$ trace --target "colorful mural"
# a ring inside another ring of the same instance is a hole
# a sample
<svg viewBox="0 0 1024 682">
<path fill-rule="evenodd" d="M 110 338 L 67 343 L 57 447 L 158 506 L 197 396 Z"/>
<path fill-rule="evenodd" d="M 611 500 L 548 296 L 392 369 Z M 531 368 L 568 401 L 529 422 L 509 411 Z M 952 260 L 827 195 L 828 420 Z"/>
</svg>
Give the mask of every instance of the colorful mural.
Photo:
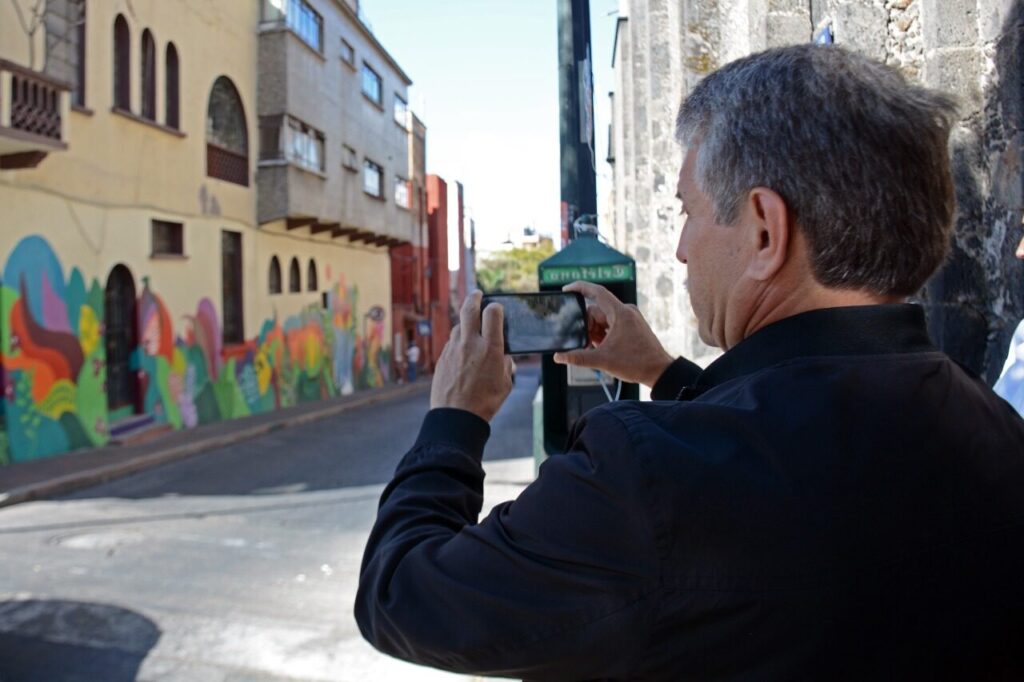
<svg viewBox="0 0 1024 682">
<path fill-rule="evenodd" d="M 141 408 L 158 422 L 181 428 L 258 413 L 381 386 L 391 380 L 384 311 L 377 307 L 360 316 L 357 287 L 347 285 L 342 275 L 329 289 L 326 308 L 311 306 L 292 317 L 263 321 L 259 335 L 243 344 L 224 348 L 218 313 L 209 298 L 198 301 L 195 313 L 181 320 L 177 334 L 166 305 L 144 276 L 138 302 L 139 345 L 133 353 L 131 367 L 138 375 Z M 109 430 L 105 381 L 104 290 L 95 278 L 88 286 L 77 267 L 65 278 L 60 262 L 44 238 L 34 236 L 23 239 L 10 254 L 0 280 L 0 384 L 4 391 L 0 407 L 0 465 L 34 459 L 107 442 Z"/>
</svg>

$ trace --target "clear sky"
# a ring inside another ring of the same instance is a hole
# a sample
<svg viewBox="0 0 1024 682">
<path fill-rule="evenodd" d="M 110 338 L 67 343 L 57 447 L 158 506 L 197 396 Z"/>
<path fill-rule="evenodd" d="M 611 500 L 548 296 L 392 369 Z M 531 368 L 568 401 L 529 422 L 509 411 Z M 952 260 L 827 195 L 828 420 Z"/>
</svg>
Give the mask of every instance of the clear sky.
<svg viewBox="0 0 1024 682">
<path fill-rule="evenodd" d="M 451 182 L 458 180 L 464 183 L 467 208 L 476 222 L 479 246 L 493 247 L 528 224 L 556 238 L 559 232 L 560 196 L 557 46 L 557 0 L 361 0 L 361 8 L 375 35 L 415 82 L 410 92 L 410 105 L 427 126 L 427 169 Z M 606 151 L 611 49 L 617 0 L 590 0 L 593 38 L 597 153 L 600 193 L 608 188 L 599 176 L 607 176 Z"/>
</svg>

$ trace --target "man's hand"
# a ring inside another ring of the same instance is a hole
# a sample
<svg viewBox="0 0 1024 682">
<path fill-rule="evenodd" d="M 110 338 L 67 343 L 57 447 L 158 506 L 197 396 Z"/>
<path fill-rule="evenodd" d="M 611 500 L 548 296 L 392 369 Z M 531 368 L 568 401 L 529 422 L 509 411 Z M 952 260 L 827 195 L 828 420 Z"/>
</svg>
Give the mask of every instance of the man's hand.
<svg viewBox="0 0 1024 682">
<path fill-rule="evenodd" d="M 504 356 L 503 323 L 503 308 L 497 304 L 491 304 L 484 310 L 481 323 L 480 305 L 482 296 L 480 292 L 474 292 L 467 297 L 460 312 L 460 324 L 454 328 L 438 362 L 431 387 L 431 408 L 447 407 L 466 410 L 488 421 L 492 420 L 512 389 L 512 358 Z"/>
<path fill-rule="evenodd" d="M 635 305 L 628 305 L 621 302 L 606 288 L 596 284 L 578 281 L 563 287 L 564 291 L 579 292 L 595 304 L 588 306 L 588 331 L 592 348 L 554 354 L 554 361 L 561 364 L 582 366 L 600 370 L 623 381 L 653 386 L 664 371 L 673 361 L 672 357 L 667 353 Z"/>
</svg>

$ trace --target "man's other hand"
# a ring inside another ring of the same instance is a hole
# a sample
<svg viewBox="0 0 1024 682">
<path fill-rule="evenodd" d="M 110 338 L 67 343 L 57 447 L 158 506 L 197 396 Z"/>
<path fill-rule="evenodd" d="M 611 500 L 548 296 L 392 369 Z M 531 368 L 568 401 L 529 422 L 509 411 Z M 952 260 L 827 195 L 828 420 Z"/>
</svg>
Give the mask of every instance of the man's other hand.
<svg viewBox="0 0 1024 682">
<path fill-rule="evenodd" d="M 460 324 L 454 328 L 437 364 L 431 388 L 431 408 L 455 408 L 468 411 L 488 421 L 492 420 L 512 389 L 512 359 L 504 355 L 503 322 L 503 308 L 497 304 L 488 305 L 481 316 L 480 310 L 482 294 L 478 291 L 467 296 L 460 313 Z"/>
<path fill-rule="evenodd" d="M 581 293 L 594 303 L 587 307 L 590 347 L 580 350 L 554 354 L 554 361 L 561 364 L 582 366 L 599 370 L 626 382 L 637 383 L 652 386 L 674 360 L 665 350 L 636 306 L 622 303 L 605 287 L 591 283 L 579 281 L 563 287 L 564 291 Z"/>
</svg>

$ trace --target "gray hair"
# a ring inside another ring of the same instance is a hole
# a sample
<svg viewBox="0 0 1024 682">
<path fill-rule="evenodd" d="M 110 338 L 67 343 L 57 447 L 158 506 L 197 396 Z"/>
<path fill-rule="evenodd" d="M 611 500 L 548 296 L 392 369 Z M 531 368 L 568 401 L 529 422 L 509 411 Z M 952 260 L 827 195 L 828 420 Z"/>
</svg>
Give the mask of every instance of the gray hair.
<svg viewBox="0 0 1024 682">
<path fill-rule="evenodd" d="M 947 258 L 955 205 L 947 144 L 956 116 L 955 100 L 946 94 L 908 84 L 901 74 L 883 64 L 839 47 L 808 44 L 769 50 L 737 60 L 704 78 L 681 104 L 677 122 L 677 137 L 683 145 L 697 144 L 696 183 L 712 199 L 718 223 L 733 224 L 750 190 L 759 186 L 773 189 L 785 200 L 797 226 L 808 239 L 814 277 L 824 286 L 902 296 L 916 292 Z"/>
</svg>

